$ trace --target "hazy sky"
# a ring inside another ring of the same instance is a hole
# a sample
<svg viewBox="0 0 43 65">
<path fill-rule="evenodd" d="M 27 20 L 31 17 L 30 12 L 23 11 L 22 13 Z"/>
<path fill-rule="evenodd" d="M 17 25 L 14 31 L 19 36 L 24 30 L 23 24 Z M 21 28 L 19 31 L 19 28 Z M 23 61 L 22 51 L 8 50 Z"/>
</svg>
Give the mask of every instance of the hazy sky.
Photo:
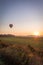
<svg viewBox="0 0 43 65">
<path fill-rule="evenodd" d="M 10 34 L 23 35 L 32 35 L 34 31 L 35 32 L 38 32 L 43 35 L 43 0 L 0 0 L 0 33 L 3 34 L 4 33 L 5 35 L 5 33 L 9 34 L 12 33 Z M 12 23 L 13 25 L 12 29 L 10 29 L 9 24 Z"/>
</svg>

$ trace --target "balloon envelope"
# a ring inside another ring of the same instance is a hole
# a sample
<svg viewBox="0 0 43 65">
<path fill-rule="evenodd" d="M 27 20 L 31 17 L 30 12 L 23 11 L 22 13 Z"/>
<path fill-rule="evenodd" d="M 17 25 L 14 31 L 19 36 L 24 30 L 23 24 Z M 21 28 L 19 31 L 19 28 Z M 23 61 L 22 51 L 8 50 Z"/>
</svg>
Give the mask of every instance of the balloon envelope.
<svg viewBox="0 0 43 65">
<path fill-rule="evenodd" d="M 13 24 L 9 24 L 9 27 L 12 28 L 13 26 Z"/>
</svg>

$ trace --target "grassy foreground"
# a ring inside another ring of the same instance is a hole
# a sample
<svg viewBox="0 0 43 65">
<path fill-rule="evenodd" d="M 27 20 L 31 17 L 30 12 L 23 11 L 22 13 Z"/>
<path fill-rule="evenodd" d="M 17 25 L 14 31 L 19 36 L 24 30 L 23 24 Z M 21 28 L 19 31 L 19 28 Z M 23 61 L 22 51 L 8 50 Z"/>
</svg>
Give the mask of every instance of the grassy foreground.
<svg viewBox="0 0 43 65">
<path fill-rule="evenodd" d="M 0 65 L 43 65 L 43 37 L 0 37 Z"/>
</svg>

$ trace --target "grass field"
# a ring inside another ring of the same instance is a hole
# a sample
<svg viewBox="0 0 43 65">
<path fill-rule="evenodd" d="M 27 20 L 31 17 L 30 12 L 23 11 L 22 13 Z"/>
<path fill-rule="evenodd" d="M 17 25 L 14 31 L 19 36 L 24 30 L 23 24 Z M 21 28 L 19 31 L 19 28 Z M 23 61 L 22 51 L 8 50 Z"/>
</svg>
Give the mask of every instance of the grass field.
<svg viewBox="0 0 43 65">
<path fill-rule="evenodd" d="M 0 37 L 0 65 L 43 65 L 43 37 L 19 37 L 15 36 L 17 37 L 10 36 L 12 37 L 6 36 L 8 37 Z"/>
<path fill-rule="evenodd" d="M 14 43 L 20 44 L 24 44 L 28 45 L 29 44 L 35 47 L 42 48 L 43 48 L 43 37 L 35 37 L 37 38 L 33 37 L 0 37 L 0 40 L 3 42 L 7 42 L 13 44 L 13 43 L 16 44 Z"/>
</svg>

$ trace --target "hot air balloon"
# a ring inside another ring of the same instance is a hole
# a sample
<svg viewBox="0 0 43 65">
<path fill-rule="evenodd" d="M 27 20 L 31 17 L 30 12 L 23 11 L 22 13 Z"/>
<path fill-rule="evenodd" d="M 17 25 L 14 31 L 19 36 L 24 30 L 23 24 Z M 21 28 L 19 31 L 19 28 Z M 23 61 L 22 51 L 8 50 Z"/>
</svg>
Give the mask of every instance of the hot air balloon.
<svg viewBox="0 0 43 65">
<path fill-rule="evenodd" d="M 10 33 L 13 34 L 13 28 L 12 30 L 13 24 L 9 24 L 10 29 Z"/>
<path fill-rule="evenodd" d="M 9 24 L 9 27 L 12 28 L 13 26 L 13 24 Z"/>
</svg>

